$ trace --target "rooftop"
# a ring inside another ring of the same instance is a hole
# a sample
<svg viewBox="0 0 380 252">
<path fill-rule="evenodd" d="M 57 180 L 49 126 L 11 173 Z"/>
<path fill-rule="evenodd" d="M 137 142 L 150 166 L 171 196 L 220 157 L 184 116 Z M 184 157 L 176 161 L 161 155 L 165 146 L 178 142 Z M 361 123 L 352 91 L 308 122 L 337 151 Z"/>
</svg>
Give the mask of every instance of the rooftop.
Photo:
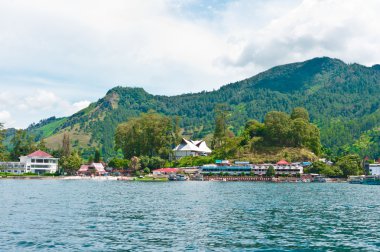
<svg viewBox="0 0 380 252">
<path fill-rule="evenodd" d="M 54 157 L 49 154 L 43 151 L 39 150 L 37 151 L 36 151 L 28 155 L 28 157 L 39 157 L 48 158 L 52 158 Z"/>
</svg>

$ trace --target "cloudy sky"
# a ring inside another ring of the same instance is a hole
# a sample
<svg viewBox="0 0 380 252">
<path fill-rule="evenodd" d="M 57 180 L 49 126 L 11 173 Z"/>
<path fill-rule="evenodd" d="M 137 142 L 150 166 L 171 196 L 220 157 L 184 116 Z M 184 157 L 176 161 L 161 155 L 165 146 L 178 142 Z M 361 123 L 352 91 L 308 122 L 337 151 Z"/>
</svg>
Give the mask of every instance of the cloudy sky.
<svg viewBox="0 0 380 252">
<path fill-rule="evenodd" d="M 70 115 L 100 98 L 111 88 L 118 85 L 142 87 L 150 93 L 170 95 L 216 89 L 225 84 L 246 78 L 275 65 L 304 60 L 319 56 L 328 56 L 341 59 L 348 63 L 355 62 L 369 66 L 380 62 L 380 14 L 380 1 L 376 0 L 221 0 L 69 0 L 0 0 L 0 120 L 7 127 L 26 127 L 31 123 L 52 116 L 65 116 Z"/>
</svg>

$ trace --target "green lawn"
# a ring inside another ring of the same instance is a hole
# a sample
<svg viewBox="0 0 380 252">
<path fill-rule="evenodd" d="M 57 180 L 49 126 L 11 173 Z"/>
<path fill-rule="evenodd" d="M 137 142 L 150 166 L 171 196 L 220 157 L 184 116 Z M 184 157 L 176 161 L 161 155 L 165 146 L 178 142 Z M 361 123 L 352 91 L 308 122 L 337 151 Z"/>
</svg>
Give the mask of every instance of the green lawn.
<svg viewBox="0 0 380 252">
<path fill-rule="evenodd" d="M 166 178 L 159 178 L 149 177 L 137 178 L 138 177 L 134 178 L 134 181 L 138 181 L 151 182 L 161 182 L 168 181 L 168 179 Z"/>
</svg>

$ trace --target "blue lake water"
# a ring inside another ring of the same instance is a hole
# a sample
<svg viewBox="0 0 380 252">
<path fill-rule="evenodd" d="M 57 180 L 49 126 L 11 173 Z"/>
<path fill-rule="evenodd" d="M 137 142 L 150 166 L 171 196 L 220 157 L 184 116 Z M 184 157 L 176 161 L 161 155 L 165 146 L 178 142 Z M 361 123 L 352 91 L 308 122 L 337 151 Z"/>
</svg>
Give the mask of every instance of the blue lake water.
<svg viewBox="0 0 380 252">
<path fill-rule="evenodd" d="M 373 186 L 342 184 L 282 184 L 243 182 L 138 182 L 112 181 L 15 180 L 0 180 L 0 251 L 182 251 L 186 250 L 203 251 L 305 251 L 309 250 L 368 251 L 380 250 L 380 186 Z"/>
</svg>

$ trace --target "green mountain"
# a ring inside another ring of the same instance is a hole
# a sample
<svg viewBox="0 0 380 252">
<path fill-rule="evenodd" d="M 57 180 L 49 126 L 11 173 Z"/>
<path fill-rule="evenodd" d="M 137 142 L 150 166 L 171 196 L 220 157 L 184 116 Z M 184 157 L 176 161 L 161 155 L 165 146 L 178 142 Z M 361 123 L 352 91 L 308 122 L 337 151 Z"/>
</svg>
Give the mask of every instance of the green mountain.
<svg viewBox="0 0 380 252">
<path fill-rule="evenodd" d="M 295 107 L 305 107 L 309 112 L 312 121 L 320 127 L 322 144 L 336 152 L 340 151 L 344 145 L 352 144 L 363 134 L 380 126 L 380 69 L 379 65 L 368 67 L 357 64 L 346 64 L 340 60 L 324 57 L 313 59 L 303 62 L 278 66 L 247 79 L 226 85 L 215 91 L 185 94 L 174 96 L 166 96 L 152 95 L 146 92 L 142 88 L 116 87 L 108 91 L 105 97 L 93 103 L 88 107 L 67 118 L 50 118 L 29 126 L 28 131 L 35 135 L 37 140 L 45 138 L 50 147 L 59 147 L 64 131 L 69 132 L 73 144 L 84 151 L 100 147 L 104 156 L 110 156 L 114 154 L 114 134 L 116 126 L 120 123 L 151 109 L 163 114 L 180 117 L 183 134 L 196 138 L 205 136 L 213 131 L 214 119 L 214 106 L 219 103 L 227 103 L 232 111 L 230 120 L 233 132 L 238 133 L 249 118 L 263 120 L 264 115 L 269 111 L 275 110 L 289 112 Z M 376 145 L 380 153 L 379 143 Z"/>
</svg>

